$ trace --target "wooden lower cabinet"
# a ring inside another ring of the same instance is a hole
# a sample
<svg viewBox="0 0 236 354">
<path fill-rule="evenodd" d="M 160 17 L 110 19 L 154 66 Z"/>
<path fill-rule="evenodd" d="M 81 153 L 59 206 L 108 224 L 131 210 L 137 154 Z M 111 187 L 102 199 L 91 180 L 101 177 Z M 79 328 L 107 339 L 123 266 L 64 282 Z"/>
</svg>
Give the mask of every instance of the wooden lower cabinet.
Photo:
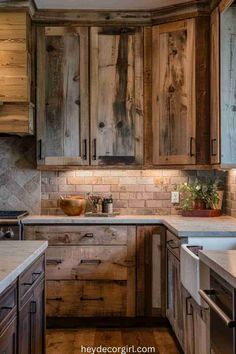
<svg viewBox="0 0 236 354">
<path fill-rule="evenodd" d="M 184 354 L 209 354 L 210 352 L 209 330 L 209 311 L 199 306 L 182 286 L 183 311 L 184 340 Z"/>
<path fill-rule="evenodd" d="M 0 354 L 17 354 L 17 321 L 16 317 L 14 317 L 4 330 L 0 331 Z"/>
</svg>

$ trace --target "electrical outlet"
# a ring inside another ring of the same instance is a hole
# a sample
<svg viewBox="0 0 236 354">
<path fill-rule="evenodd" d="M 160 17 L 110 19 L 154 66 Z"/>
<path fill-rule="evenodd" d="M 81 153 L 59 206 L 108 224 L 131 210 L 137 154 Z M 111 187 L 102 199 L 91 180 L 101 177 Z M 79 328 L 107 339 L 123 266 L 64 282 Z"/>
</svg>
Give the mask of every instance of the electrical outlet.
<svg viewBox="0 0 236 354">
<path fill-rule="evenodd" d="M 180 195 L 178 191 L 172 191 L 171 194 L 171 203 L 176 204 L 178 204 L 180 201 Z"/>
</svg>

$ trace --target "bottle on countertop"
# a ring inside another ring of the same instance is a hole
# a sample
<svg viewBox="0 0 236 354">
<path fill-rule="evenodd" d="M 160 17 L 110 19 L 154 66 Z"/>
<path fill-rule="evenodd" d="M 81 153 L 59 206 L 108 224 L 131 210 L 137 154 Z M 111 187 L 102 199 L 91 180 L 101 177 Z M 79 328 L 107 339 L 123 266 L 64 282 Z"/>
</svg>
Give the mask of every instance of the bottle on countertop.
<svg viewBox="0 0 236 354">
<path fill-rule="evenodd" d="M 113 199 L 111 194 L 110 196 L 107 200 L 107 210 L 108 214 L 112 214 L 113 212 Z"/>
</svg>

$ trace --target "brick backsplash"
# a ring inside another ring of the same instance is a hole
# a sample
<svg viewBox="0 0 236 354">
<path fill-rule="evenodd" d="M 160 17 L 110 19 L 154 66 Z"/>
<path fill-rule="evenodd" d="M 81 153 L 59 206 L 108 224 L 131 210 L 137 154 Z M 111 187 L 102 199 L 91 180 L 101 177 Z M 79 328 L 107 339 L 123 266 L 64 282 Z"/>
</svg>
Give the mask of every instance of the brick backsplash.
<svg viewBox="0 0 236 354">
<path fill-rule="evenodd" d="M 226 173 L 219 171 L 191 171 L 169 170 L 79 170 L 75 171 L 63 172 L 54 171 L 42 172 L 42 189 L 41 200 L 42 214 L 62 214 L 59 205 L 59 199 L 60 195 L 79 195 L 86 196 L 87 192 L 105 195 L 113 194 L 114 208 L 122 214 L 179 214 L 179 208 L 171 204 L 170 199 L 170 195 L 171 191 L 181 184 L 197 177 L 210 178 L 220 178 L 225 184 L 226 178 Z"/>
<path fill-rule="evenodd" d="M 226 203 L 226 213 L 231 216 L 236 217 L 236 170 L 232 170 L 227 173 L 227 184 Z"/>
</svg>

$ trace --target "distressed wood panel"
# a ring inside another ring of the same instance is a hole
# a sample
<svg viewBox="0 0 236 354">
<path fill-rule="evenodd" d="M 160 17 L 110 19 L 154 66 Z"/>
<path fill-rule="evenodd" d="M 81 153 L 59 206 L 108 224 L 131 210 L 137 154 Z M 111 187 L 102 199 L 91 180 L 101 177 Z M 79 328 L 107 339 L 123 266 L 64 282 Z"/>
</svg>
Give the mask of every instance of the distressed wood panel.
<svg viewBox="0 0 236 354">
<path fill-rule="evenodd" d="M 27 23 L 27 14 L 22 12 L 21 13 L 17 12 L 0 12 L 0 46 L 1 50 L 14 50 L 25 51 L 28 49 L 27 42 L 27 29 L 26 31 Z"/>
<path fill-rule="evenodd" d="M 46 254 L 47 260 L 47 279 L 50 280 L 121 280 L 127 280 L 129 267 L 135 267 L 134 255 L 130 260 L 128 256 L 128 250 L 126 246 L 80 246 L 81 247 L 73 246 L 66 246 L 64 247 L 49 247 Z"/>
<path fill-rule="evenodd" d="M 8 103 L 10 104 L 6 104 L 0 105 L 0 133 L 12 133 L 22 135 L 29 134 L 33 134 L 34 128 L 34 111 L 32 106 L 27 104 L 14 104 Z"/>
<path fill-rule="evenodd" d="M 43 240 L 48 241 L 49 245 L 57 245 L 55 246 L 64 245 L 72 246 L 75 245 L 127 245 L 129 237 L 135 237 L 136 230 L 135 226 L 116 226 L 111 225 L 103 226 L 98 225 L 96 226 L 55 226 L 52 225 L 48 226 L 25 226 L 24 231 L 24 238 L 30 240 Z"/>
<path fill-rule="evenodd" d="M 92 165 L 105 164 L 131 164 L 142 163 L 143 155 L 143 54 L 142 39 L 143 35 L 141 29 L 131 29 L 109 28 L 91 28 L 91 137 Z"/>
<path fill-rule="evenodd" d="M 153 130 L 158 138 L 154 140 L 153 159 L 155 164 L 194 164 L 196 159 L 195 152 L 194 143 L 196 135 L 195 130 L 195 108 L 194 104 L 195 94 L 195 25 L 194 20 L 186 20 L 154 27 L 153 30 L 153 124 Z"/>
<path fill-rule="evenodd" d="M 26 51 L 8 51 L 0 50 L 0 77 L 11 76 L 26 76 L 27 74 L 27 64 L 28 56 Z"/>
<path fill-rule="evenodd" d="M 220 47 L 221 55 L 221 166 L 236 166 L 236 138 L 235 140 L 236 132 L 236 69 L 235 71 L 236 63 L 236 7 L 232 6 L 221 14 L 221 43 Z"/>
<path fill-rule="evenodd" d="M 73 165 L 88 164 L 89 158 L 89 145 L 88 140 L 89 136 L 88 107 L 88 28 L 52 28 L 48 27 L 43 31 L 38 29 L 38 61 L 42 61 L 46 66 L 42 66 L 39 62 L 38 71 L 38 91 L 39 101 L 43 103 L 44 108 L 39 107 L 38 122 L 39 137 L 43 142 L 44 150 L 41 154 L 42 159 L 41 163 L 48 165 Z"/>
<path fill-rule="evenodd" d="M 217 8 L 211 13 L 211 98 L 210 102 L 211 108 L 211 164 L 220 164 L 220 26 L 219 9 Z"/>
<path fill-rule="evenodd" d="M 46 313 L 48 317 L 91 317 L 126 316 L 127 312 L 127 289 L 126 282 L 120 282 L 78 281 L 47 281 L 46 286 L 47 299 L 46 300 Z"/>
</svg>

